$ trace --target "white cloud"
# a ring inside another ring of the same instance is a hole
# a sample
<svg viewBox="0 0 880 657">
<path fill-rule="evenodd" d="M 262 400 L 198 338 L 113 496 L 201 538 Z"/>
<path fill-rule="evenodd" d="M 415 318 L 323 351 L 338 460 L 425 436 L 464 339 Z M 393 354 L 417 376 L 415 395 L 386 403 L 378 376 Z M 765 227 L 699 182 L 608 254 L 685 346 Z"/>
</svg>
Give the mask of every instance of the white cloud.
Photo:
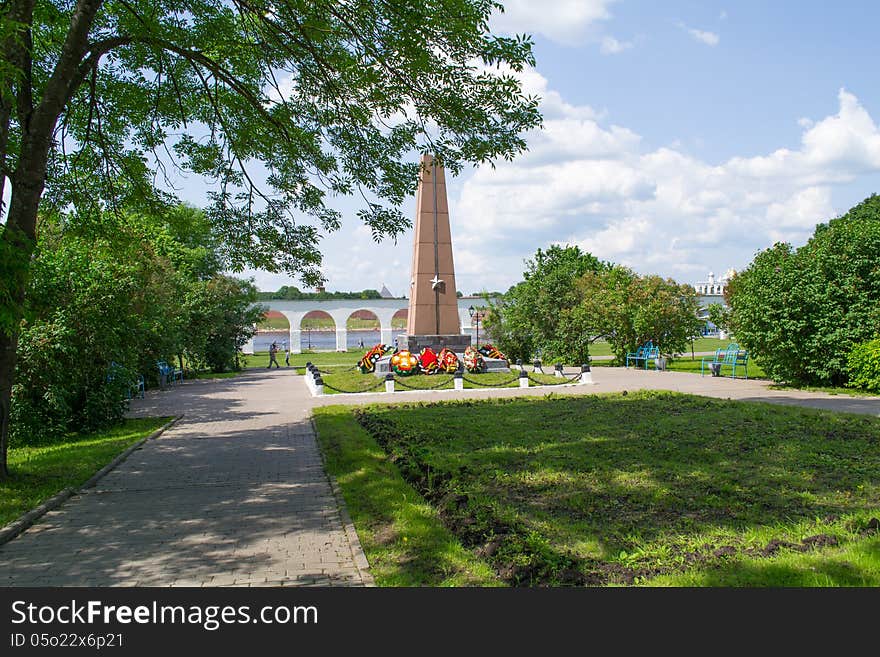
<svg viewBox="0 0 880 657">
<path fill-rule="evenodd" d="M 833 205 L 834 185 L 851 181 L 864 172 L 880 172 L 880 131 L 854 95 L 841 89 L 837 114 L 804 124 L 800 147 L 748 157 L 735 157 L 716 165 L 669 146 L 645 152 L 640 136 L 627 128 L 607 124 L 604 118 L 555 97 L 553 117 L 546 120 L 544 130 L 526 136 L 531 151 L 513 162 L 499 162 L 496 169 L 482 168 L 461 183 L 459 195 L 450 197 L 455 232 L 459 226 L 471 234 L 492 234 L 493 250 L 506 255 L 494 265 L 473 270 L 488 287 L 504 288 L 521 277 L 521 261 L 549 243 L 576 243 L 601 258 L 687 281 L 710 270 L 745 267 L 756 252 L 778 241 L 804 242 L 818 221 L 825 221 L 839 212 Z M 515 266 L 506 253 L 520 253 Z M 474 254 L 479 250 L 469 243 L 468 252 Z"/>
<path fill-rule="evenodd" d="M 880 128 L 852 92 L 840 90 L 835 114 L 801 121 L 800 143 L 713 163 L 690 154 L 677 144 L 648 149 L 638 132 L 613 123 L 604 112 L 571 103 L 549 86 L 545 78 L 532 69 L 521 74 L 528 92 L 541 95 L 546 129 L 526 135 L 530 150 L 512 162 L 498 161 L 495 168 L 484 167 L 447 180 L 458 286 L 466 294 L 482 288 L 504 290 L 522 278 L 523 261 L 551 243 L 578 244 L 600 258 L 627 265 L 642 273 L 656 273 L 683 281 L 701 280 L 707 272 L 746 267 L 756 252 L 780 240 L 802 245 L 819 221 L 826 221 L 846 209 L 835 205 L 835 194 L 852 193 L 852 184 L 864 175 L 880 173 Z M 364 230 L 348 227 L 322 241 L 329 289 L 351 290 L 386 285 L 398 295 L 408 288 L 412 234 L 402 236 L 396 246 L 388 241 L 376 246 Z M 267 275 L 258 281 L 265 290 L 296 282 Z M 413 217 L 414 200 L 409 198 L 402 211 Z M 353 201 L 343 214 L 352 218 L 359 205 Z"/>
<path fill-rule="evenodd" d="M 555 42 L 571 46 L 580 45 L 588 38 L 591 27 L 596 23 L 610 18 L 609 6 L 618 0 L 546 0 L 539 2 L 532 0 L 505 0 L 504 5 L 504 12 L 495 12 L 490 22 L 493 31 L 508 33 L 519 33 L 539 34 Z"/>
<path fill-rule="evenodd" d="M 600 52 L 605 55 L 618 54 L 634 46 L 633 42 L 626 41 L 622 42 L 615 38 L 610 36 L 605 36 L 600 43 Z"/>
<path fill-rule="evenodd" d="M 695 40 L 712 47 L 717 46 L 720 41 L 720 36 L 716 33 L 709 31 L 692 28 L 682 22 L 678 22 L 677 26 L 688 33 Z"/>
</svg>

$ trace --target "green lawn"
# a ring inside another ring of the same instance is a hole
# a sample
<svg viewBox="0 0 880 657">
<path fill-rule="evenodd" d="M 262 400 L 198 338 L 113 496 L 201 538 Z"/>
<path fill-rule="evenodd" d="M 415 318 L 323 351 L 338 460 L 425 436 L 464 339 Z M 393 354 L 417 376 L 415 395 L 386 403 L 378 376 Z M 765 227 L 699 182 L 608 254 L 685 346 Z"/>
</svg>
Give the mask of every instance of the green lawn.
<svg viewBox="0 0 880 657">
<path fill-rule="evenodd" d="M 733 340 L 720 340 L 713 338 L 699 338 L 693 341 L 693 352 L 703 352 L 714 351 L 719 348 L 726 348 Z M 594 357 L 597 356 L 606 356 L 613 355 L 610 346 L 606 341 L 598 341 L 590 345 L 590 355 Z M 690 357 L 691 347 L 689 344 L 686 354 Z"/>
<path fill-rule="evenodd" d="M 839 585 L 880 586 L 880 418 L 756 403 L 736 402 L 663 392 L 475 401 L 325 410 L 317 414 L 319 433 L 348 503 L 359 507 L 355 522 L 359 532 L 389 525 L 394 533 L 399 512 L 383 508 L 388 499 L 363 499 L 374 493 L 351 485 L 371 477 L 363 453 L 393 478 L 398 472 L 422 497 L 393 496 L 398 506 L 431 504 L 426 514 L 454 533 L 459 543 L 492 568 L 501 582 L 514 585 L 720 585 L 724 586 Z M 432 558 L 410 542 L 406 555 L 387 567 L 405 580 L 409 562 L 428 563 Z M 354 429 L 349 418 L 353 415 L 363 428 Z M 330 432 L 325 417 L 337 423 Z"/>
<path fill-rule="evenodd" d="M 290 363 L 291 367 L 303 368 L 307 362 L 311 362 L 321 368 L 334 366 L 345 367 L 355 366 L 362 355 L 358 352 L 311 352 L 313 353 L 290 354 Z M 250 355 L 243 355 L 242 358 L 245 369 L 256 368 L 266 368 L 269 361 L 269 356 L 267 350 Z M 281 351 L 277 357 L 280 367 L 285 368 L 285 354 Z"/>
<path fill-rule="evenodd" d="M 333 406 L 315 409 L 315 420 L 319 429 L 319 441 L 328 473 L 335 478 L 343 491 L 347 509 L 357 529 L 358 536 L 370 564 L 370 571 L 379 586 L 496 586 L 500 583 L 489 565 L 465 548 L 451 531 L 443 525 L 437 510 L 429 504 L 406 482 L 378 445 L 355 421 L 348 407 Z"/>
<path fill-rule="evenodd" d="M 119 426 L 105 431 L 70 438 L 65 442 L 42 447 L 30 447 L 10 448 L 8 455 L 10 478 L 0 483 L 0 526 L 7 524 L 51 497 L 68 487 L 75 488 L 83 484 L 116 456 L 132 444 L 149 435 L 170 419 L 166 417 L 143 419 L 129 419 Z"/>
</svg>

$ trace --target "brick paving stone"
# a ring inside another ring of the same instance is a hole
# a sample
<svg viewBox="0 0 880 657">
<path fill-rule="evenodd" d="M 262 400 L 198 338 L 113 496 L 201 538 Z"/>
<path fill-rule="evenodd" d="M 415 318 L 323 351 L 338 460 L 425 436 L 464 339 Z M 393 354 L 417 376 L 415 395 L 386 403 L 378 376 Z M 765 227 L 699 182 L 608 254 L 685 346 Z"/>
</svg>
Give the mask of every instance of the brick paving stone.
<svg viewBox="0 0 880 657">
<path fill-rule="evenodd" d="M 97 483 L 41 518 L 32 528 L 0 547 L 0 586 L 175 586 L 290 585 L 336 581 L 363 586 L 364 578 L 356 567 L 351 545 L 348 541 L 335 498 L 324 470 L 309 417 L 311 407 L 305 395 L 295 395 L 303 381 L 289 370 L 245 374 L 234 379 L 189 381 L 164 391 L 149 391 L 145 400 L 134 400 L 131 416 L 185 415 L 156 441 L 150 441 Z M 303 570 L 311 571 L 310 579 L 302 579 Z"/>
</svg>

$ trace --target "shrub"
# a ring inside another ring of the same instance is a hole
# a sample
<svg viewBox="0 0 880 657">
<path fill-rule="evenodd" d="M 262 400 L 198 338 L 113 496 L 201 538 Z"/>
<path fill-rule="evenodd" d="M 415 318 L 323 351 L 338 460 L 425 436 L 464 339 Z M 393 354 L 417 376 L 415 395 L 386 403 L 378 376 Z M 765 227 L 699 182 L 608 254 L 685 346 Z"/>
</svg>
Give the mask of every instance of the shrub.
<svg viewBox="0 0 880 657">
<path fill-rule="evenodd" d="M 880 394 L 880 337 L 857 345 L 853 348 L 848 357 L 849 387 L 857 388 Z"/>
<path fill-rule="evenodd" d="M 739 342 L 755 355 L 768 375 L 778 381 L 819 385 L 844 385 L 847 381 L 848 355 L 855 346 L 875 336 L 880 318 L 880 196 L 874 195 L 850 210 L 844 215 L 816 227 L 813 237 L 802 247 L 795 249 L 788 243 L 780 243 L 758 254 L 746 270 L 734 276 L 727 288 L 731 312 L 731 327 Z"/>
</svg>

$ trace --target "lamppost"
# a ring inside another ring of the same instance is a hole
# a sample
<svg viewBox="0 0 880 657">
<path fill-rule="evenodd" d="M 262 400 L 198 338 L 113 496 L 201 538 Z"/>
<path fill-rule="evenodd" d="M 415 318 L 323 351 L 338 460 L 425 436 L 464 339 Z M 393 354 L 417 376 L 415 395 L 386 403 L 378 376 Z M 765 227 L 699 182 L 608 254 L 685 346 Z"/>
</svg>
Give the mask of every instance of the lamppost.
<svg viewBox="0 0 880 657">
<path fill-rule="evenodd" d="M 476 347 L 479 348 L 479 325 L 481 320 L 485 314 L 474 308 L 474 306 L 470 306 L 468 310 L 472 323 L 476 323 Z"/>
<path fill-rule="evenodd" d="M 311 332 L 311 328 L 308 328 L 307 330 L 308 342 L 308 350 L 311 350 L 311 341 L 310 336 Z"/>
</svg>

